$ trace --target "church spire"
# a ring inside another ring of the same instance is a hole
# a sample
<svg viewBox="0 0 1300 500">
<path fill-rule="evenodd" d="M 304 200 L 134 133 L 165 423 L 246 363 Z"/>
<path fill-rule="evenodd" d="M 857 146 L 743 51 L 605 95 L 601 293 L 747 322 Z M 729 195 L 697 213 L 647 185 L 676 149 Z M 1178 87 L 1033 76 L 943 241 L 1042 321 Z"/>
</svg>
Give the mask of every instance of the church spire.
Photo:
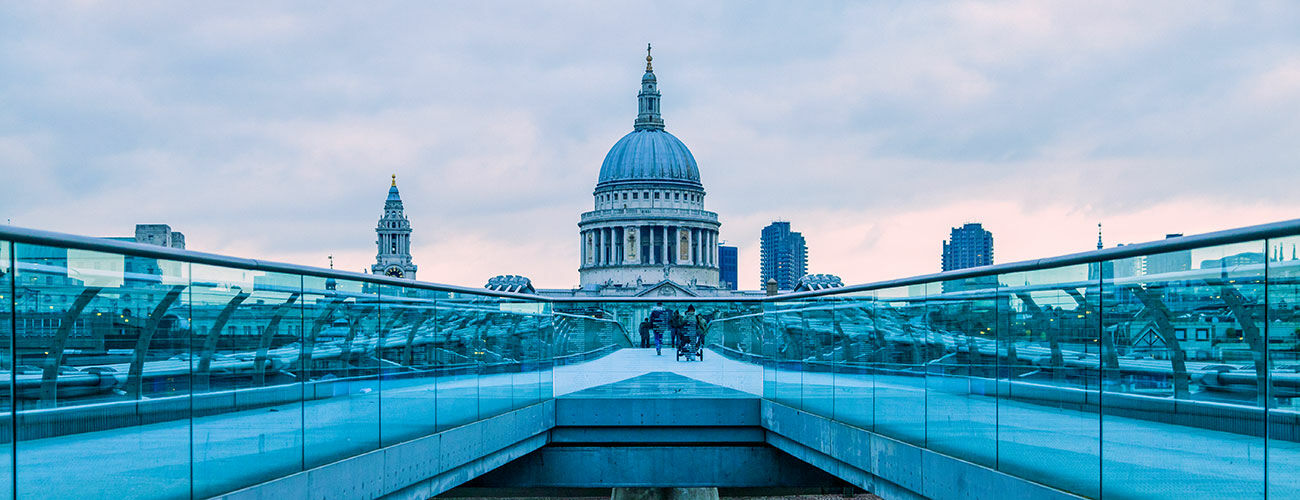
<svg viewBox="0 0 1300 500">
<path fill-rule="evenodd" d="M 1099 250 L 1103 248 L 1102 235 L 1102 224 L 1098 222 L 1098 232 L 1097 249 Z"/>
<path fill-rule="evenodd" d="M 638 115 L 634 125 L 634 130 L 663 130 L 664 126 L 660 113 L 660 94 L 657 89 L 657 79 L 653 72 L 651 50 L 651 45 L 647 43 L 646 71 L 642 79 L 641 87 L 638 97 Z"/>
</svg>

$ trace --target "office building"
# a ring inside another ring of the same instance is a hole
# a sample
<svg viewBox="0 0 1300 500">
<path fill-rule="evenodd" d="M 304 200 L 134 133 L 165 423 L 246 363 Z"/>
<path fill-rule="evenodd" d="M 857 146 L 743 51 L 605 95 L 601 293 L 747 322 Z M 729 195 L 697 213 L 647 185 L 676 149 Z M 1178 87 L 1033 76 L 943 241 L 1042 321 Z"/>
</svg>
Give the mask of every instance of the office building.
<svg viewBox="0 0 1300 500">
<path fill-rule="evenodd" d="M 807 273 L 807 253 L 806 242 L 801 233 L 791 231 L 790 222 L 779 221 L 774 222 L 763 229 L 761 234 L 760 281 L 765 283 L 770 279 L 774 279 L 779 290 L 793 290 L 801 277 Z"/>
<path fill-rule="evenodd" d="M 942 271 L 948 271 L 989 265 L 993 265 L 993 238 L 992 233 L 984 229 L 980 223 L 967 223 L 960 227 L 952 228 L 949 240 L 943 242 L 942 259 Z"/>
</svg>

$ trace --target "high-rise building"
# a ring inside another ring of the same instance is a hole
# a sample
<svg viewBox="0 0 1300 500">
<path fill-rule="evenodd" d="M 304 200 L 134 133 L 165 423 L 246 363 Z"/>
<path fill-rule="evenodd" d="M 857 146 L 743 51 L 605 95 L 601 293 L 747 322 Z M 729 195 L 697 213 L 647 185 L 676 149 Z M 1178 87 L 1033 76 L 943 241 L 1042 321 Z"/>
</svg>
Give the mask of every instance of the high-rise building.
<svg viewBox="0 0 1300 500">
<path fill-rule="evenodd" d="M 394 173 L 384 206 L 384 211 L 376 227 L 378 252 L 376 262 L 371 268 L 372 274 L 381 274 L 398 278 L 416 279 L 417 266 L 413 264 L 410 252 L 410 235 L 412 231 L 409 221 L 404 214 L 404 207 L 397 187 Z"/>
<path fill-rule="evenodd" d="M 942 265 L 942 270 L 947 271 L 989 265 L 993 265 L 993 238 L 992 233 L 984 229 L 980 223 L 967 223 L 958 228 L 952 228 L 949 240 L 943 242 Z"/>
<path fill-rule="evenodd" d="M 1176 251 L 1150 255 L 1146 256 L 1145 260 L 1146 266 L 1145 274 L 1152 275 L 1169 273 L 1190 270 L 1192 261 L 1191 252 L 1187 250 Z M 1177 238 L 1183 236 L 1181 233 L 1166 234 L 1166 239 Z"/>
<path fill-rule="evenodd" d="M 779 290 L 793 290 L 801 277 L 807 273 L 807 253 L 806 242 L 801 233 L 791 231 L 790 222 L 773 222 L 761 231 L 761 266 L 760 281 L 765 283 L 770 279 L 775 279 Z"/>
<path fill-rule="evenodd" d="M 719 245 L 718 249 L 720 274 L 720 288 L 734 290 L 738 290 L 738 248 L 734 246 Z"/>
</svg>

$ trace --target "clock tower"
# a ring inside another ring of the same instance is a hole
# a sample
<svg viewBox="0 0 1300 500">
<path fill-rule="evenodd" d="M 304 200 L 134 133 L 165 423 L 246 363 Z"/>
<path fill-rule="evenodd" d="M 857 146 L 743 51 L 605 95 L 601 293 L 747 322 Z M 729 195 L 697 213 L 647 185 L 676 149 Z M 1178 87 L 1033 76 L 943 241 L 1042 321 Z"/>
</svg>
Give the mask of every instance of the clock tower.
<svg viewBox="0 0 1300 500">
<path fill-rule="evenodd" d="M 410 240 L 411 228 L 408 220 L 404 214 L 403 206 L 396 183 L 395 173 L 384 205 L 384 211 L 376 227 L 378 251 L 376 264 L 371 267 L 372 274 L 381 274 L 398 278 L 415 279 L 417 266 L 413 264 L 410 252 Z"/>
</svg>

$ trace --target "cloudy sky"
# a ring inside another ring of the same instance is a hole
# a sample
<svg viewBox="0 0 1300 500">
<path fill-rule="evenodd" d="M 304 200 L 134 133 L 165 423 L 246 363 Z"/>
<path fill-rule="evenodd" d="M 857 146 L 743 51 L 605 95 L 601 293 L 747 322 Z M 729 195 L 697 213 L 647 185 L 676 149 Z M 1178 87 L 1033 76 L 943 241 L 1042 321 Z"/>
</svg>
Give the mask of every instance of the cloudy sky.
<svg viewBox="0 0 1300 500">
<path fill-rule="evenodd" d="M 479 286 L 495 274 L 525 274 L 547 288 L 577 284 L 577 215 L 591 206 L 591 193 L 604 153 L 632 127 L 646 41 L 653 42 L 667 128 L 692 148 L 725 240 L 741 248 L 741 286 L 758 287 L 758 231 L 772 219 L 789 220 L 809 240 L 810 268 L 860 282 L 938 271 L 940 243 L 952 226 L 976 220 L 994 232 L 998 263 L 1091 249 L 1101 222 L 1109 244 L 1160 239 L 1167 232 L 1195 233 L 1300 217 L 1300 4 L 1293 2 L 884 2 L 830 3 L 600 2 L 324 3 L 98 2 L 6 2 L 0 17 L 0 223 L 90 235 L 129 235 L 135 223 L 162 221 L 185 233 L 191 249 L 323 266 L 331 253 L 339 267 L 358 271 L 374 261 L 374 229 L 392 172 L 399 176 L 422 280 Z"/>
</svg>

